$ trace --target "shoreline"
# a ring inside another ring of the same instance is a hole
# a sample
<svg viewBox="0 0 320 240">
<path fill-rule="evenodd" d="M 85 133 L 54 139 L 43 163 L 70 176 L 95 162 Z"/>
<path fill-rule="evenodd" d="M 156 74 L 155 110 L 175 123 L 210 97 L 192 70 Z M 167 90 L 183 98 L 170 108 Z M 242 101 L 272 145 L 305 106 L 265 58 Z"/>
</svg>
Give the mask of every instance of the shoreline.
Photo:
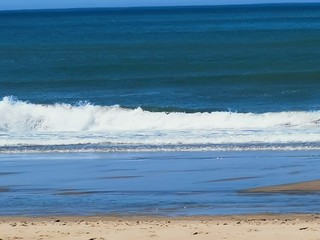
<svg viewBox="0 0 320 240">
<path fill-rule="evenodd" d="M 118 215 L 114 214 L 90 215 L 85 216 L 83 215 L 53 215 L 35 216 L 13 215 L 12 216 L 0 215 L 0 223 L 12 221 L 39 221 L 52 222 L 75 221 L 83 221 L 81 220 L 90 221 L 138 221 L 136 220 L 143 221 L 254 221 L 272 221 L 276 220 L 281 221 L 290 221 L 297 220 L 306 221 L 319 220 L 320 225 L 320 210 L 319 213 L 286 213 L 282 214 L 274 213 L 241 214 L 219 215 L 203 215 L 181 216 L 172 216 L 150 215 Z"/>
<path fill-rule="evenodd" d="M 195 239 L 259 239 L 263 240 L 272 239 L 282 239 L 287 238 L 294 239 L 319 239 L 320 229 L 320 214 L 258 214 L 256 215 L 244 215 L 210 216 L 176 217 L 142 216 L 63 216 L 32 217 L 16 216 L 0 216 L 0 239 L 79 239 L 96 240 L 115 239 L 119 240 L 136 239 L 184 239 L 188 240 Z"/>
</svg>

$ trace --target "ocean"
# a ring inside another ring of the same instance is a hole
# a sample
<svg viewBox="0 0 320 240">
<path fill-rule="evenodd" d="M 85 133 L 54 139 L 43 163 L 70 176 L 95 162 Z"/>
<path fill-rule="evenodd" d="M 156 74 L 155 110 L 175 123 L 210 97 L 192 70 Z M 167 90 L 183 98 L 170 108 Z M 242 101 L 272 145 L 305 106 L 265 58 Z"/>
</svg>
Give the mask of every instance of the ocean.
<svg viewBox="0 0 320 240">
<path fill-rule="evenodd" d="M 299 5 L 264 5 L 217 7 L 110 9 L 99 9 L 35 11 L 12 11 L 0 13 L 0 117 L 0 152 L 41 151 L 123 151 L 247 149 L 320 149 L 319 141 L 320 99 L 318 92 L 320 85 L 320 4 L 303 4 Z"/>
<path fill-rule="evenodd" d="M 290 160 L 294 155 L 305 165 L 308 158 L 317 169 L 320 146 L 320 4 L 269 4 L 264 5 L 181 7 L 0 11 L 0 181 L 0 208 L 3 214 L 42 214 L 55 212 L 57 205 L 62 206 L 60 214 L 95 214 L 121 210 L 136 213 L 140 211 L 164 214 L 240 213 L 255 212 L 257 208 L 250 208 L 252 202 L 248 200 L 242 209 L 236 207 L 242 196 L 234 193 L 238 190 L 274 183 L 308 180 L 313 180 L 317 176 L 311 168 L 296 174 L 285 173 L 282 179 L 265 180 L 264 170 L 256 170 L 258 176 L 251 176 L 247 167 L 277 158 L 295 168 Z M 188 178 L 188 171 L 200 167 L 196 164 L 205 163 L 199 170 L 211 169 L 221 157 L 226 161 L 221 169 L 229 178 L 241 180 L 241 184 L 229 189 L 232 193 L 229 201 L 221 187 L 213 191 L 207 183 L 214 179 L 206 175 L 195 175 L 191 181 L 206 183 L 193 188 L 182 183 Z M 149 161 L 158 163 L 159 157 L 175 171 L 179 161 L 183 177 L 169 174 L 168 178 L 182 184 L 167 191 L 161 188 L 152 192 L 147 182 L 155 186 L 162 182 L 160 167 L 153 167 L 157 177 L 146 175 L 144 167 L 116 167 L 119 163 Z M 99 168 L 110 164 L 120 175 L 105 176 L 104 180 L 121 182 L 120 193 L 116 194 L 100 181 Z M 296 201 L 287 208 L 279 203 L 292 200 L 289 196 L 281 198 L 275 212 L 315 211 L 320 201 L 308 196 L 311 200 L 307 210 L 301 206 L 294 208 Z M 213 192 L 219 196 L 218 203 L 220 211 L 209 211 Z M 63 169 L 52 168 L 52 163 L 69 166 L 69 173 L 57 178 Z M 45 177 L 33 181 L 38 172 L 46 172 L 51 180 L 37 186 Z M 86 173 L 72 173 L 85 158 Z M 75 197 L 90 195 L 88 202 L 79 197 L 75 207 L 70 207 Z M 265 206 L 271 200 L 267 197 L 256 204 Z M 99 181 L 81 179 L 88 176 L 99 176 Z M 307 196 L 295 196 L 298 202 L 304 202 Z M 101 208 L 100 202 L 105 206 L 114 202 L 113 208 Z M 190 211 L 186 196 L 192 197 Z M 230 164 L 236 166 L 234 171 L 228 172 Z M 195 208 L 199 199 L 203 200 L 201 207 Z M 258 211 L 271 211 L 269 207 L 263 207 Z M 27 163 L 31 164 L 32 169 L 24 170 Z M 173 191 L 177 198 L 171 203 Z M 56 196 L 64 196 L 63 200 L 57 200 Z M 31 183 L 24 188 L 23 181 Z M 165 209 L 162 213 L 154 209 Z M 235 158 L 240 161 L 228 161 Z"/>
</svg>

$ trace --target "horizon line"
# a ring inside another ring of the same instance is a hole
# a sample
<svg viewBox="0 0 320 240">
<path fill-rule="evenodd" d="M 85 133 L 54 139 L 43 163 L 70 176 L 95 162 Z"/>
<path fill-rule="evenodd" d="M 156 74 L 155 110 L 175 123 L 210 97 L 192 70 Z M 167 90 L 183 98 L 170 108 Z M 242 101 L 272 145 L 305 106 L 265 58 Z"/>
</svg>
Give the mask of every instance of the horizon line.
<svg viewBox="0 0 320 240">
<path fill-rule="evenodd" d="M 226 7 L 249 6 L 271 6 L 278 5 L 276 6 L 283 5 L 320 5 L 320 2 L 291 2 L 279 3 L 274 2 L 276 3 L 245 3 L 223 4 L 215 4 L 207 5 L 209 4 L 197 5 L 165 5 L 143 6 L 128 6 L 106 7 L 76 7 L 62 8 L 64 7 L 58 8 L 32 8 L 14 9 L 0 10 L 0 14 L 2 12 L 19 12 L 40 11 L 55 11 L 82 10 L 115 10 L 120 9 L 118 10 L 131 9 L 145 9 L 168 8 L 192 8 L 213 7 L 211 8 L 218 7 Z"/>
</svg>

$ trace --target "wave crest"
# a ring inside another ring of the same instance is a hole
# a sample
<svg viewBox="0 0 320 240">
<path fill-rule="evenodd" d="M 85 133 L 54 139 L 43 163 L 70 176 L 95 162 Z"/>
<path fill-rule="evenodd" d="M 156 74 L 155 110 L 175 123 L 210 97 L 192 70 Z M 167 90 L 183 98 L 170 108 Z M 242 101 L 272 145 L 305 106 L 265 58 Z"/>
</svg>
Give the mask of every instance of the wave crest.
<svg viewBox="0 0 320 240">
<path fill-rule="evenodd" d="M 74 105 L 66 104 L 55 104 L 49 105 L 35 104 L 18 100 L 11 97 L 4 97 L 0 102 L 0 152 L 12 151 L 32 151 L 36 149 L 63 149 L 67 151 L 78 151 L 81 144 L 80 150 L 93 149 L 97 151 L 107 151 L 111 149 L 122 151 L 128 149 L 167 149 L 171 150 L 178 149 L 193 149 L 206 150 L 223 148 L 228 149 L 232 146 L 238 146 L 242 149 L 262 149 L 278 147 L 285 149 L 303 149 L 312 146 L 320 149 L 319 145 L 313 145 L 320 142 L 320 131 L 319 126 L 320 112 L 274 112 L 258 114 L 252 113 L 218 112 L 191 113 L 173 112 L 155 112 L 145 111 L 140 108 L 132 109 L 126 109 L 119 106 L 98 106 L 85 102 Z"/>
<path fill-rule="evenodd" d="M 75 105 L 65 104 L 43 105 L 20 101 L 10 97 L 4 97 L 0 103 L 0 131 L 17 132 L 33 131 L 38 132 L 81 132 L 88 131 L 92 132 L 111 131 L 167 131 L 205 130 L 230 129 L 237 130 L 254 129 L 258 130 L 274 128 L 294 128 L 313 127 L 318 126 L 320 119 L 320 112 L 281 112 L 257 114 L 251 113 L 219 112 L 203 113 L 153 112 L 145 111 L 140 108 L 132 109 L 127 109 L 116 106 L 99 106 L 88 103 L 83 103 Z"/>
</svg>

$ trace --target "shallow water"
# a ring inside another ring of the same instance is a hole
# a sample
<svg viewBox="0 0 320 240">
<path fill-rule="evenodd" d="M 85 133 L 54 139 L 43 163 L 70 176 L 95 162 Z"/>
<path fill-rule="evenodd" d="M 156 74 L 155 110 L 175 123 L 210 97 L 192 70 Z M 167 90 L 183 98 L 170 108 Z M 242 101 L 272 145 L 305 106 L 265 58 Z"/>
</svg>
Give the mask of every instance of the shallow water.
<svg viewBox="0 0 320 240">
<path fill-rule="evenodd" d="M 139 153 L 89 153 L 13 154 L 0 154 L 0 215 L 94 215 L 98 214 L 143 215 L 166 215 L 171 216 L 188 215 L 234 214 L 249 213 L 295 213 L 318 212 L 320 202 L 319 193 L 307 194 L 246 194 L 239 192 L 248 188 L 319 179 L 320 151 L 244 151 L 240 152 L 175 152 Z"/>
</svg>

